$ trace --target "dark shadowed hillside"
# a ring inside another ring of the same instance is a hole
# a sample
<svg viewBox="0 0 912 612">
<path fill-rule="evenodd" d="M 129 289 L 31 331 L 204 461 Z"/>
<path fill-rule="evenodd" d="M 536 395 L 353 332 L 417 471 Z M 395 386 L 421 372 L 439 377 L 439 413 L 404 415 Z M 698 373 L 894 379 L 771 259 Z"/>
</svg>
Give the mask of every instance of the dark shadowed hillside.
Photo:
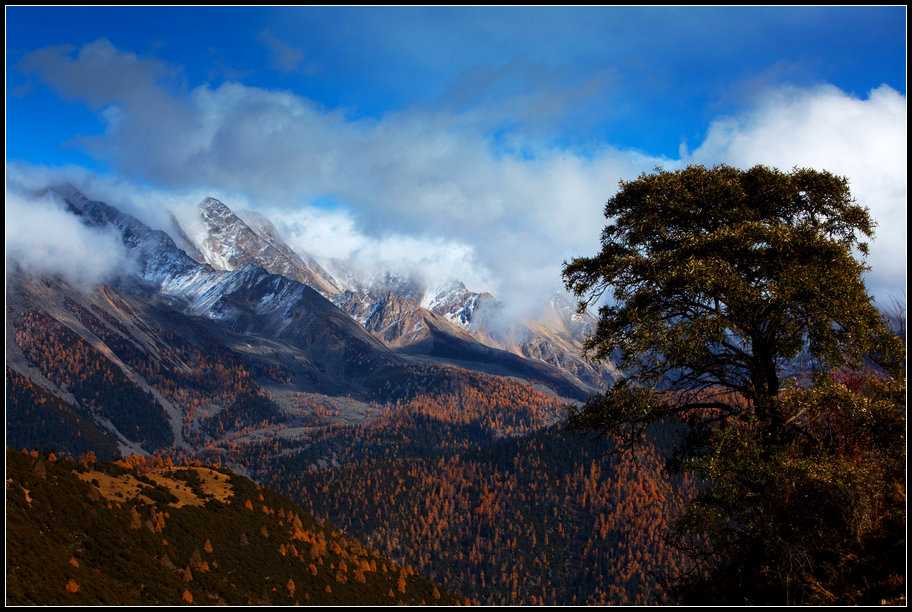
<svg viewBox="0 0 912 612">
<path fill-rule="evenodd" d="M 7 449 L 7 544 L 6 605 L 178 605 L 183 603 L 234 605 L 339 605 L 440 604 L 468 603 L 462 598 L 419 577 L 411 567 L 399 566 L 308 514 L 288 500 L 226 470 L 201 466 L 172 466 L 170 460 L 132 458 L 116 463 L 94 463 L 88 456 L 79 462 Z"/>
</svg>

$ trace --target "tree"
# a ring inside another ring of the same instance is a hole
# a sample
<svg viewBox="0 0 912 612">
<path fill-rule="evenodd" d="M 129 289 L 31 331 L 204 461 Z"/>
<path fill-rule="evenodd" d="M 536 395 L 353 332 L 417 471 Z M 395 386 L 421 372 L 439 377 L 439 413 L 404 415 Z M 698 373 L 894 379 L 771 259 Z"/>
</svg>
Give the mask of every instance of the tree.
<svg viewBox="0 0 912 612">
<path fill-rule="evenodd" d="M 691 555 L 692 571 L 674 581 L 674 591 L 683 602 L 781 603 L 815 605 L 902 603 L 906 570 L 905 521 L 905 380 L 888 378 L 873 372 L 841 372 L 819 377 L 812 388 L 795 388 L 781 394 L 782 412 L 800 426 L 788 444 L 760 445 L 756 428 L 747 425 L 719 428 L 711 455 L 692 460 L 687 467 L 709 483 L 693 501 L 672 531 L 673 541 Z"/>
<path fill-rule="evenodd" d="M 814 374 L 837 368 L 861 369 L 873 359 L 880 364 L 877 374 L 904 382 L 904 345 L 889 331 L 863 283 L 864 262 L 874 225 L 866 209 L 853 201 L 846 178 L 806 168 L 786 173 L 760 166 L 744 171 L 722 165 L 709 169 L 696 165 L 677 172 L 659 171 L 622 184 L 619 191 L 606 205 L 600 253 L 564 263 L 565 285 L 579 297 L 581 310 L 602 299 L 597 328 L 584 345 L 586 353 L 596 359 L 614 358 L 629 376 L 570 414 L 570 426 L 578 430 L 608 432 L 622 450 L 641 443 L 648 427 L 673 420 L 690 426 L 675 465 L 709 479 L 708 486 L 678 525 L 676 540 L 692 553 L 696 569 L 689 584 L 707 584 L 729 572 L 745 578 L 745 585 L 783 559 L 747 559 L 743 543 L 773 532 L 748 521 L 743 511 L 757 496 L 786 494 L 777 487 L 785 459 L 816 438 L 812 428 L 831 416 L 827 404 L 803 412 L 784 396 Z M 772 587 L 750 601 L 751 593 L 737 593 L 752 603 L 774 603 L 782 592 Z M 772 479 L 751 478 L 752 471 L 769 470 Z M 738 590 L 715 594 L 724 600 Z M 820 579 L 811 569 L 807 582 Z M 735 485 L 728 477 L 748 479 Z M 782 554 L 797 552 L 786 545 Z"/>
</svg>

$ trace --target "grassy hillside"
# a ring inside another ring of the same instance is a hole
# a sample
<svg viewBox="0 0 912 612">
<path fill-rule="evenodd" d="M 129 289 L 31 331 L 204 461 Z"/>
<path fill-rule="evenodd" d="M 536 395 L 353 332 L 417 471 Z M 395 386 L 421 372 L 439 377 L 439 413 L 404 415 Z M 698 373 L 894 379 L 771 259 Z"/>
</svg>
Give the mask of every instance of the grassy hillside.
<svg viewBox="0 0 912 612">
<path fill-rule="evenodd" d="M 76 462 L 7 449 L 7 605 L 265 604 L 284 605 L 334 605 L 445 604 L 468 603 L 462 598 L 419 577 L 410 567 L 399 566 L 308 514 L 292 502 L 226 470 L 195 465 L 175 467 L 161 461 L 130 460 L 113 463 Z"/>
</svg>

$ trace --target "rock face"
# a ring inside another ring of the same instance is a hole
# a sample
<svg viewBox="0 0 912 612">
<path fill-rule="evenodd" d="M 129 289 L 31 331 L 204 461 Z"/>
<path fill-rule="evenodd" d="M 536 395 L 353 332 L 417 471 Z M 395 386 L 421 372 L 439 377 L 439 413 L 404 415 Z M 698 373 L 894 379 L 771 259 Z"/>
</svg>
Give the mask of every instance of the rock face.
<svg viewBox="0 0 912 612">
<path fill-rule="evenodd" d="M 250 265 L 256 265 L 271 273 L 280 275 L 307 285 L 324 295 L 335 295 L 341 291 L 327 272 L 312 258 L 305 260 L 277 238 L 275 230 L 269 221 L 253 213 L 247 215 L 249 224 L 233 212 L 223 203 L 213 198 L 207 198 L 199 206 L 203 232 L 194 243 L 207 263 L 218 269 L 235 270 Z"/>
</svg>

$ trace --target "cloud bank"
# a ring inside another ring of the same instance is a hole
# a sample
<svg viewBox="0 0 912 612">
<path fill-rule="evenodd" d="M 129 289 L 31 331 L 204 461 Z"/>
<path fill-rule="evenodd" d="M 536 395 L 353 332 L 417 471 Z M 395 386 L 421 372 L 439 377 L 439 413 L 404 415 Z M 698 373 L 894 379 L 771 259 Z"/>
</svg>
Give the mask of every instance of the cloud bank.
<svg viewBox="0 0 912 612">
<path fill-rule="evenodd" d="M 94 108 L 105 121 L 105 133 L 82 142 L 95 155 L 109 162 L 122 179 L 91 179 L 104 187 L 89 197 L 131 202 L 144 220 L 157 217 L 156 227 L 164 227 L 164 208 L 194 205 L 210 194 L 237 210 L 253 209 L 271 218 L 293 246 L 316 256 L 370 261 L 409 261 L 428 275 L 462 278 L 471 289 L 490 291 L 521 312 L 534 313 L 561 283 L 561 262 L 575 255 L 593 255 L 599 248 L 603 203 L 616 192 L 619 179 L 629 180 L 658 166 L 673 170 L 689 163 L 728 164 L 744 168 L 759 163 L 787 170 L 798 164 L 848 175 L 857 200 L 870 207 L 880 227 L 870 256 L 872 285 L 877 291 L 899 293 L 905 278 L 906 172 L 905 97 L 884 85 L 862 100 L 829 86 L 809 88 L 770 87 L 739 115 L 713 120 L 701 145 L 676 160 L 606 146 L 582 155 L 517 131 L 497 132 L 497 117 L 475 110 L 412 108 L 373 119 L 353 118 L 340 110 L 329 110 L 296 93 L 258 88 L 235 82 L 186 88 L 175 77 L 180 71 L 152 59 L 141 59 L 100 39 L 77 50 L 58 46 L 25 55 L 19 66 L 62 94 Z M 547 105 L 547 92 L 535 92 L 534 105 Z M 507 108 L 522 102 L 521 91 Z M 496 80 L 496 72 L 475 77 Z"/>
<path fill-rule="evenodd" d="M 65 211 L 59 201 L 50 195 L 38 196 L 12 190 L 8 186 L 5 195 L 6 205 L 5 230 L 7 265 L 7 273 L 18 270 L 29 276 L 51 275 L 60 277 L 73 286 L 86 290 L 132 269 L 135 263 L 129 256 L 118 235 L 86 227 L 73 215 Z"/>
</svg>

